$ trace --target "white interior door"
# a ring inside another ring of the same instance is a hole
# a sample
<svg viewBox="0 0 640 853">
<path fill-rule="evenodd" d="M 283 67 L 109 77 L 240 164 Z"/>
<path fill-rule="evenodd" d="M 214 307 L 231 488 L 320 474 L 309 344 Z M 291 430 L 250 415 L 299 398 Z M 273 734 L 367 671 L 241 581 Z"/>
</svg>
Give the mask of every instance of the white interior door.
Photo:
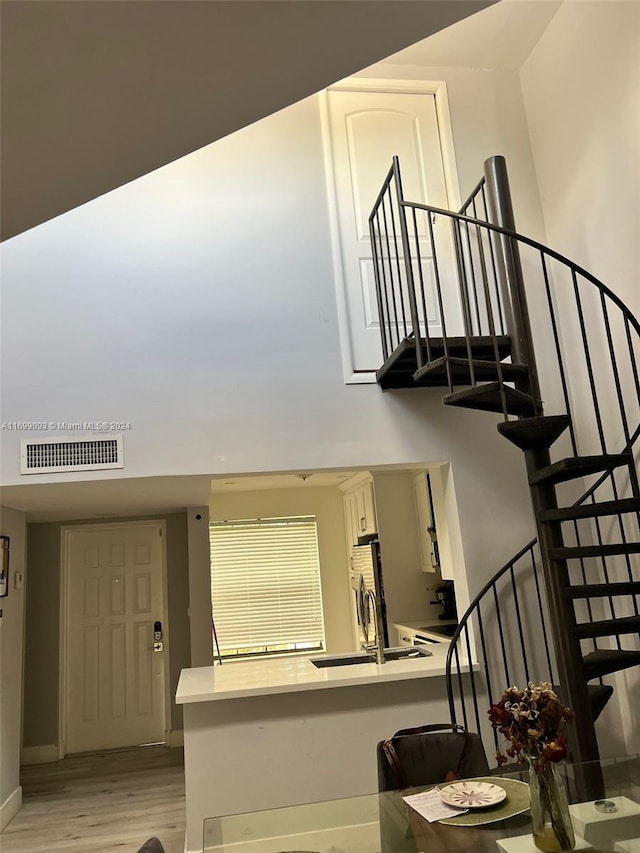
<svg viewBox="0 0 640 853">
<path fill-rule="evenodd" d="M 375 92 L 330 91 L 328 95 L 329 121 L 341 260 L 349 325 L 352 367 L 355 372 L 376 370 L 383 363 L 368 219 L 394 155 L 399 156 L 405 200 L 448 209 L 448 204 L 441 146 L 434 95 Z M 458 291 L 453 269 L 449 222 L 441 216 L 435 224 L 439 271 L 443 281 L 448 325 L 450 312 L 459 316 Z M 432 255 L 425 215 L 418 217 L 418 232 L 428 309 L 429 334 L 442 336 L 442 321 L 438 308 Z"/>
<path fill-rule="evenodd" d="M 164 651 L 154 651 L 154 622 L 163 620 L 163 541 L 160 524 L 151 524 L 83 529 L 79 527 L 65 530 L 66 540 L 66 752 L 71 753 L 160 742 L 165 740 Z"/>
</svg>

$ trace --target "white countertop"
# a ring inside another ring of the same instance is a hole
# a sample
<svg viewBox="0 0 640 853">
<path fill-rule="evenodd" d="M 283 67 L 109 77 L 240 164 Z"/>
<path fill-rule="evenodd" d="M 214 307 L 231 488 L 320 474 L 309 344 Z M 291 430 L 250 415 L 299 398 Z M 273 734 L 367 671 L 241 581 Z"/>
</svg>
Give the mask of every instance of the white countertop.
<svg viewBox="0 0 640 853">
<path fill-rule="evenodd" d="M 448 642 L 428 648 L 432 656 L 391 661 L 378 666 L 375 662 L 333 667 L 317 668 L 305 657 L 294 657 L 226 662 L 220 665 L 182 670 L 176 693 L 176 703 L 181 704 L 331 688 L 353 686 L 412 679 L 419 679 L 444 675 Z M 311 657 L 322 657 L 316 654 Z"/>
<path fill-rule="evenodd" d="M 393 623 L 393 628 L 404 630 L 414 630 L 422 628 L 427 629 L 431 626 L 453 625 L 457 624 L 456 620 L 442 620 L 435 618 L 425 618 L 425 619 L 413 621 L 405 621 L 401 623 Z M 445 636 L 444 641 L 449 640 Z"/>
</svg>

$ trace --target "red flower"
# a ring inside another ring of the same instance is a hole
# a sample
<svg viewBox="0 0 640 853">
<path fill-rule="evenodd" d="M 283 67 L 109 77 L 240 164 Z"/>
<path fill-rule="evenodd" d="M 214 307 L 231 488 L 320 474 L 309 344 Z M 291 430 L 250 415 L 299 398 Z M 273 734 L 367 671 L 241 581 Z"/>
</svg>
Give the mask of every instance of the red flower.
<svg viewBox="0 0 640 853">
<path fill-rule="evenodd" d="M 566 739 L 562 736 L 558 736 L 557 738 L 544 746 L 541 753 L 542 758 L 556 763 L 564 759 L 567 754 L 567 746 Z"/>
</svg>

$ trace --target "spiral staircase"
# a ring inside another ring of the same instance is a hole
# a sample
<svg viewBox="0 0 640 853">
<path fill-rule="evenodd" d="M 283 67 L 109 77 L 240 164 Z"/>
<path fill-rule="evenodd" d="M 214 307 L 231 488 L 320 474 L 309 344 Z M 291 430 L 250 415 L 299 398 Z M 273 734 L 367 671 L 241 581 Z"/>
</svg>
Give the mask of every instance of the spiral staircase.
<svg viewBox="0 0 640 853">
<path fill-rule="evenodd" d="M 502 415 L 497 431 L 523 452 L 538 536 L 510 560 L 480 591 L 460 620 L 448 653 L 447 680 L 451 718 L 490 736 L 485 712 L 507 686 L 532 680 L 553 682 L 565 703 L 592 713 L 578 713 L 569 738 L 574 761 L 594 761 L 599 755 L 594 723 L 615 689 L 603 680 L 640 664 L 640 570 L 640 494 L 636 461 L 640 428 L 640 324 L 617 296 L 588 272 L 551 249 L 516 232 L 504 159 L 496 156 L 485 162 L 483 177 L 458 213 L 404 200 L 398 158 L 394 159 L 369 219 L 384 361 L 376 376 L 381 389 L 440 386 L 447 390 L 443 404 Z"/>
</svg>

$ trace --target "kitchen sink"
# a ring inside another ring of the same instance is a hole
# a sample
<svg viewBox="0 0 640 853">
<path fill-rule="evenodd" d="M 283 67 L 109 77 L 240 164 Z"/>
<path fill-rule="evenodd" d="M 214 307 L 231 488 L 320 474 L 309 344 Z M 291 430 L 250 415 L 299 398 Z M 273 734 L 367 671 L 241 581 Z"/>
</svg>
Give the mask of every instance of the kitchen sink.
<svg viewBox="0 0 640 853">
<path fill-rule="evenodd" d="M 318 668 L 345 666 L 375 662 L 375 655 L 365 652 L 341 656 L 333 656 L 309 659 L 312 664 Z M 392 661 L 406 659 L 417 659 L 427 656 L 431 656 L 432 652 L 421 646 L 414 647 L 406 647 L 384 648 L 384 655 L 385 661 Z"/>
</svg>

